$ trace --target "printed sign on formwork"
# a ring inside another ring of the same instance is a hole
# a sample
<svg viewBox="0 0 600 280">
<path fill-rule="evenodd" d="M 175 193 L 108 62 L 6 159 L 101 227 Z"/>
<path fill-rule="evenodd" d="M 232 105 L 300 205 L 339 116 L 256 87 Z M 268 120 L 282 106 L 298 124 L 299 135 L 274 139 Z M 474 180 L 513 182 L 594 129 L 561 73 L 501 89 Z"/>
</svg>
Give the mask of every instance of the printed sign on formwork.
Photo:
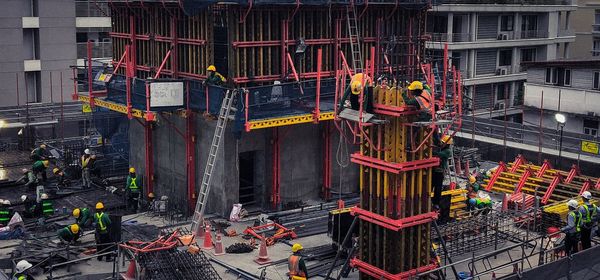
<svg viewBox="0 0 600 280">
<path fill-rule="evenodd" d="M 150 84 L 150 107 L 164 107 L 183 106 L 184 102 L 184 89 L 183 82 L 154 82 Z"/>
</svg>

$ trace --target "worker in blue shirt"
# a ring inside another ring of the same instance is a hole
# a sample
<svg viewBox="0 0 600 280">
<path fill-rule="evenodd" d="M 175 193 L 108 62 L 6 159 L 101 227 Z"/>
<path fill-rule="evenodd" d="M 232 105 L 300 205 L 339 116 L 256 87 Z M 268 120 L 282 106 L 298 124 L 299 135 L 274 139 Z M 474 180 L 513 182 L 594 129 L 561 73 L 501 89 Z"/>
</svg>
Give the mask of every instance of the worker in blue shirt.
<svg viewBox="0 0 600 280">
<path fill-rule="evenodd" d="M 560 230 L 566 234 L 565 241 L 565 251 L 567 255 L 570 255 L 578 252 L 578 245 L 580 236 L 582 215 L 578 210 L 578 201 L 571 199 L 566 203 L 569 209 L 569 213 L 567 215 L 567 225 Z"/>
<path fill-rule="evenodd" d="M 598 210 L 596 204 L 591 203 L 592 195 L 588 190 L 582 193 L 583 204 L 579 207 L 579 211 L 582 217 L 581 234 L 581 239 L 582 247 L 584 250 L 591 247 L 591 238 L 592 230 L 596 224 L 597 220 L 597 216 Z"/>
</svg>

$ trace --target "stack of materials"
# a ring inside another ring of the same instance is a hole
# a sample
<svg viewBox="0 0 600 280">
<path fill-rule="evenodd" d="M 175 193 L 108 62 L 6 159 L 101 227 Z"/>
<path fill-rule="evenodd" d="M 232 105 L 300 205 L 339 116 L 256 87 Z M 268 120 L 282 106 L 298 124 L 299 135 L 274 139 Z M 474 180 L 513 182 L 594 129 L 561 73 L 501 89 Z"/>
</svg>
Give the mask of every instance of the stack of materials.
<svg viewBox="0 0 600 280">
<path fill-rule="evenodd" d="M 188 251 L 181 251 L 175 248 L 165 250 L 161 250 L 140 254 L 139 259 L 139 264 L 145 272 L 145 279 L 152 280 L 157 280 L 161 279 L 168 280 L 175 279 L 220 280 L 221 278 L 203 252 L 199 252 L 196 254 L 189 253 Z"/>
<path fill-rule="evenodd" d="M 508 207 L 511 209 L 528 209 L 532 208 L 535 204 L 535 196 L 523 193 L 522 193 L 518 194 L 514 194 L 510 196 L 508 200 Z"/>
<path fill-rule="evenodd" d="M 560 228 L 566 225 L 566 217 L 569 211 L 567 204 L 568 199 L 563 201 L 557 202 L 546 206 L 542 208 L 542 213 L 541 220 L 542 230 L 546 230 L 550 227 L 556 227 Z M 580 207 L 583 203 L 582 198 L 576 198 Z M 591 202 L 597 205 L 598 202 L 594 199 Z"/>
<path fill-rule="evenodd" d="M 59 245 L 47 241 L 35 240 L 24 240 L 13 252 L 12 258 L 15 259 L 26 258 L 31 263 L 46 270 L 48 270 L 51 264 L 61 263 L 70 260 L 76 259 L 83 250 L 78 248 L 67 250 L 65 246 L 57 246 Z"/>
</svg>

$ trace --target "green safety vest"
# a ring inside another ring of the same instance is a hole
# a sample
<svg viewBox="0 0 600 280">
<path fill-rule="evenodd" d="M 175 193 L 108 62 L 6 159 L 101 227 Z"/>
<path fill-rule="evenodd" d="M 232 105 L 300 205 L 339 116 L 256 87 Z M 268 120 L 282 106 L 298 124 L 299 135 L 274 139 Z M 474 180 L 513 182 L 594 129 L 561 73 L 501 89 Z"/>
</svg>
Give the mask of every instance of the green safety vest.
<svg viewBox="0 0 600 280">
<path fill-rule="evenodd" d="M 581 222 L 582 214 L 577 211 L 572 211 L 568 213 L 570 214 L 568 215 L 572 216 L 575 220 L 575 222 L 576 232 L 580 232 L 581 228 Z"/>
<path fill-rule="evenodd" d="M 96 213 L 96 219 L 98 220 L 97 224 L 98 223 L 99 230 L 103 232 L 107 230 L 107 226 L 103 223 L 102 218 L 104 214 L 105 213 Z"/>
<path fill-rule="evenodd" d="M 8 209 L 4 208 L 3 208 L 1 209 L 0 210 L 0 223 L 2 223 L 4 225 L 6 225 L 8 221 L 9 223 L 10 217 L 10 211 Z"/>
<path fill-rule="evenodd" d="M 42 201 L 42 209 L 43 215 L 49 216 L 54 214 L 53 202 L 50 200 L 46 200 Z"/>
<path fill-rule="evenodd" d="M 137 177 L 131 177 L 131 182 L 129 186 L 129 189 L 133 191 L 137 191 L 139 190 L 139 186 L 138 188 L 136 181 L 137 179 Z"/>
<path fill-rule="evenodd" d="M 591 212 L 587 204 L 584 204 L 583 207 L 585 208 L 586 212 L 585 223 L 591 223 L 591 218 L 596 215 L 597 208 L 595 204 L 592 204 L 592 210 Z"/>
<path fill-rule="evenodd" d="M 22 280 L 26 280 L 27 278 L 24 274 L 16 273 L 15 275 L 14 273 L 13 279 Z"/>
</svg>

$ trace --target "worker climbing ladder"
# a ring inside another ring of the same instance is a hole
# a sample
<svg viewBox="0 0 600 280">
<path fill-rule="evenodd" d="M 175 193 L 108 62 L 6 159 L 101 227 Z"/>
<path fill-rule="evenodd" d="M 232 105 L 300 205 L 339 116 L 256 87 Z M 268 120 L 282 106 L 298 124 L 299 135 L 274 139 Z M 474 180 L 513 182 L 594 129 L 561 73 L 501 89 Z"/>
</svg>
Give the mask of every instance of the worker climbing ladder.
<svg viewBox="0 0 600 280">
<path fill-rule="evenodd" d="M 205 209 L 204 206 L 207 202 L 208 194 L 210 193 L 211 179 L 214 167 L 221 142 L 221 139 L 224 134 L 232 107 L 233 102 L 237 93 L 237 90 L 227 90 L 223 99 L 213 137 L 212 142 L 204 172 L 198 196 L 191 227 L 192 232 L 195 233 L 199 230 Z"/>
<path fill-rule="evenodd" d="M 361 48 L 360 43 L 360 37 L 357 20 L 356 11 L 356 6 L 354 5 L 354 1 L 351 1 L 351 4 L 347 6 L 347 23 L 349 36 L 350 40 L 350 44 L 352 55 L 352 65 L 355 73 L 362 72 L 363 68 L 363 64 Z"/>
</svg>

